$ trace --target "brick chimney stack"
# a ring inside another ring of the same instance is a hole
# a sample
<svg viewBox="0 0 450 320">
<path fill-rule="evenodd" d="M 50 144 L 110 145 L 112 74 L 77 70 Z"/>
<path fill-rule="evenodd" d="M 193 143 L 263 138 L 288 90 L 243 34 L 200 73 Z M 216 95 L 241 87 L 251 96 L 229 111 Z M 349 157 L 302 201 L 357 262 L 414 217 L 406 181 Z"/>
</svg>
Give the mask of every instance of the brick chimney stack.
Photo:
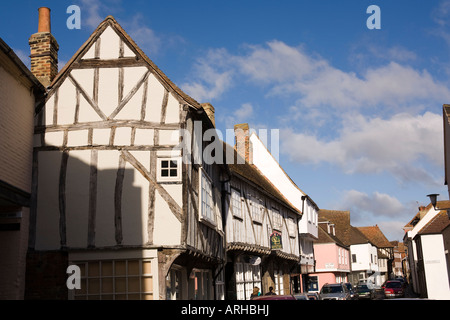
<svg viewBox="0 0 450 320">
<path fill-rule="evenodd" d="M 253 163 L 252 160 L 253 157 L 252 148 L 250 141 L 250 132 L 249 125 L 246 123 L 242 124 L 238 124 L 234 126 L 234 129 L 236 141 L 235 147 L 238 155 L 244 159 L 249 163 Z M 240 163 L 239 161 L 238 159 L 238 163 Z"/>
<path fill-rule="evenodd" d="M 32 35 L 29 40 L 31 55 L 30 54 L 31 62 L 31 71 L 42 84 L 46 87 L 48 87 L 56 76 L 58 72 L 58 54 L 59 46 L 56 40 L 51 33 L 51 26 L 50 9 L 45 7 L 38 8 L 39 14 L 38 32 Z"/>
<path fill-rule="evenodd" d="M 202 103 L 201 105 L 210 119 L 213 125 L 215 126 L 215 109 L 212 105 L 211 103 Z"/>
</svg>

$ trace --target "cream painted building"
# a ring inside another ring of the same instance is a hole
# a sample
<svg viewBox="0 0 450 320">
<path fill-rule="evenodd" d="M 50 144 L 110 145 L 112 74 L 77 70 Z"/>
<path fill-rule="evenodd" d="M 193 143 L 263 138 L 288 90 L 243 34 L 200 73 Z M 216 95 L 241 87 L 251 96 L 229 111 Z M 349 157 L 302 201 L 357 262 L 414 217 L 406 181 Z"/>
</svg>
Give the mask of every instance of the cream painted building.
<svg viewBox="0 0 450 320">
<path fill-rule="evenodd" d="M 25 266 L 28 238 L 29 210 L 31 195 L 32 151 L 33 141 L 33 119 L 35 107 L 44 94 L 44 88 L 6 43 L 0 38 L 0 176 L 0 299 L 23 299 L 25 286 Z"/>
<path fill-rule="evenodd" d="M 34 270 L 36 261 L 41 264 L 57 256 L 61 262 L 57 272 L 64 272 L 69 265 L 79 266 L 81 273 L 81 289 L 68 290 L 62 282 L 57 298 L 84 299 L 219 299 L 224 297 L 224 285 L 220 280 L 224 257 L 222 221 L 220 212 L 222 167 L 194 160 L 194 153 L 185 152 L 192 149 L 201 155 L 204 146 L 194 144 L 187 146 L 181 134 L 188 132 L 192 137 L 200 122 L 198 137 L 202 136 L 204 130 L 214 127 L 211 113 L 207 114 L 208 105 L 201 105 L 181 91 L 145 54 L 127 34 L 114 18 L 110 16 L 104 20 L 50 84 L 45 105 L 37 111 L 35 119 L 33 180 L 33 193 L 37 195 L 31 205 L 30 246 L 35 257 L 28 267 Z M 36 296 L 39 289 L 30 285 L 30 292 Z"/>
</svg>

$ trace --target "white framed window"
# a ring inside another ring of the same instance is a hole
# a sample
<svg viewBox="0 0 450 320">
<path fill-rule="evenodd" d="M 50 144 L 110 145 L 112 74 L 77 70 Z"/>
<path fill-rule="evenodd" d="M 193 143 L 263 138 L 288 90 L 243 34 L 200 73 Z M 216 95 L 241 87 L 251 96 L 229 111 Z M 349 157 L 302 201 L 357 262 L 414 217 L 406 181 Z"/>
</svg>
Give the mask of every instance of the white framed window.
<svg viewBox="0 0 450 320">
<path fill-rule="evenodd" d="M 280 295 L 283 295 L 284 293 L 283 273 L 281 270 L 280 270 L 275 270 L 274 272 L 275 288 L 275 292 Z"/>
<path fill-rule="evenodd" d="M 242 219 L 242 203 L 240 191 L 236 189 L 232 188 L 231 191 L 231 199 L 232 211 L 234 216 Z"/>
<path fill-rule="evenodd" d="M 296 225 L 295 221 L 293 217 L 288 217 L 287 222 L 288 220 L 288 229 L 289 235 L 291 238 L 295 238 L 296 236 Z"/>
<path fill-rule="evenodd" d="M 253 221 L 260 223 L 262 223 L 263 211 L 264 210 L 263 201 L 260 199 L 254 196 L 252 196 L 251 199 L 251 214 Z"/>
<path fill-rule="evenodd" d="M 177 182 L 181 181 L 181 156 L 176 158 L 158 158 L 157 165 L 157 176 L 158 182 Z"/>
<path fill-rule="evenodd" d="M 210 179 L 204 171 L 204 169 L 200 170 L 201 174 L 201 181 L 200 185 L 201 191 L 201 210 L 200 217 L 202 220 L 214 225 L 215 226 L 216 224 L 214 206 L 212 187 L 212 183 Z"/>
<path fill-rule="evenodd" d="M 255 266 L 248 263 L 235 263 L 235 272 L 236 282 L 237 300 L 249 300 L 252 293 L 254 287 L 259 287 L 261 292 L 261 269 L 259 265 Z"/>
<path fill-rule="evenodd" d="M 277 230 L 281 231 L 282 227 L 282 218 L 279 210 L 275 208 L 272 207 L 272 212 L 273 228 Z"/>
</svg>

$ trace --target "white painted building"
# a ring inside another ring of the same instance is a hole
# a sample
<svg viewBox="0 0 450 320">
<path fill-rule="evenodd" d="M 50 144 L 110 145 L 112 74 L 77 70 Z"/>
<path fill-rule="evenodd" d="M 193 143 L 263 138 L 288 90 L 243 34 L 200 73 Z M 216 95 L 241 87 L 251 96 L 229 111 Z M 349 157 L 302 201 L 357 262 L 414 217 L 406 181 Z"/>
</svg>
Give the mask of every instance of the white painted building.
<svg viewBox="0 0 450 320">
<path fill-rule="evenodd" d="M 351 257 L 351 268 L 354 278 L 356 273 L 358 281 L 365 282 L 370 281 L 377 286 L 381 286 L 382 282 L 380 276 L 375 276 L 374 278 L 370 278 L 374 273 L 379 272 L 377 248 L 370 243 L 362 243 L 358 244 L 352 244 L 350 247 Z"/>
<path fill-rule="evenodd" d="M 318 206 L 308 195 L 301 190 L 283 169 L 259 137 L 253 132 L 250 136 L 250 141 L 253 155 L 252 162 L 298 211 L 304 213 L 298 223 L 298 227 L 300 235 L 300 272 L 302 276 L 303 289 L 306 290 L 308 279 L 308 274 L 314 272 L 315 267 L 315 263 L 313 245 L 318 238 Z M 270 143 L 273 145 L 279 142 L 275 139 Z"/>
<path fill-rule="evenodd" d="M 436 207 L 444 210 L 437 210 L 430 204 L 426 207 L 420 207 L 418 212 L 415 216 L 404 228 L 405 232 L 404 241 L 408 249 L 408 260 L 410 268 L 410 275 L 414 291 L 424 297 L 432 299 L 450 299 L 450 295 L 449 278 L 447 260 L 448 250 L 444 245 L 444 234 L 448 235 L 448 231 L 449 220 L 446 208 L 450 208 L 450 201 L 438 201 Z"/>
</svg>

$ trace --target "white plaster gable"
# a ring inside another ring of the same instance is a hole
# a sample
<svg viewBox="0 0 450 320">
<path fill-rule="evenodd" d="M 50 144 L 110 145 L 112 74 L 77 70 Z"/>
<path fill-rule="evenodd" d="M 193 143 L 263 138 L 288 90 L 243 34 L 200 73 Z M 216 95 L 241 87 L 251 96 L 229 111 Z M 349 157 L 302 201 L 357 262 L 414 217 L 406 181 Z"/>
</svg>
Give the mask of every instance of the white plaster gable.
<svg viewBox="0 0 450 320">
<path fill-rule="evenodd" d="M 97 40 L 93 43 L 87 52 L 83 55 L 81 59 L 92 59 L 96 58 L 105 59 L 116 59 L 120 57 L 134 57 L 136 56 L 126 43 L 122 43 L 123 52 L 121 54 L 121 39 L 111 26 L 108 26 L 101 34 Z M 96 45 L 100 48 L 98 57 L 97 58 L 95 52 L 96 50 Z"/>
</svg>

